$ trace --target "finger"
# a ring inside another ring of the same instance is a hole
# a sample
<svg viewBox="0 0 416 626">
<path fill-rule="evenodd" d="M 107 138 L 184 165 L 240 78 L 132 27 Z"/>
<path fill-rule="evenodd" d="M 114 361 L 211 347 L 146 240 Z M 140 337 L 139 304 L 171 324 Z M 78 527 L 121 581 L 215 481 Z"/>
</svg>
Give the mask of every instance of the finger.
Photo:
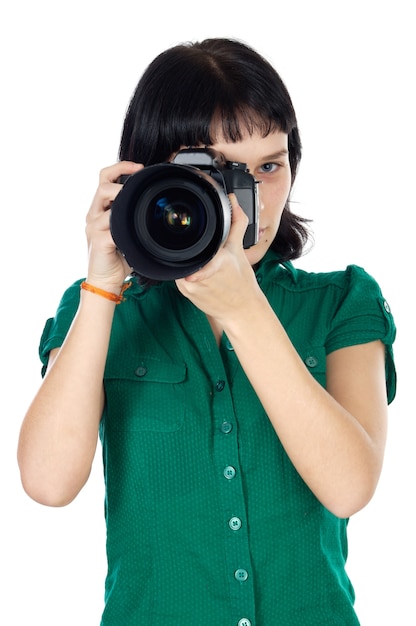
<svg viewBox="0 0 416 626">
<path fill-rule="evenodd" d="M 231 226 L 229 234 L 224 246 L 231 251 L 243 250 L 243 240 L 248 224 L 248 218 L 238 202 L 236 195 L 232 193 L 229 196 L 232 210 L 231 221 Z M 221 268 L 221 249 L 210 261 L 199 270 L 185 278 L 185 282 L 200 282 L 208 279 L 216 273 Z"/>
<path fill-rule="evenodd" d="M 117 163 L 108 167 L 103 168 L 100 172 L 99 177 L 99 183 L 112 182 L 116 182 L 121 175 L 131 175 L 144 168 L 143 164 L 136 163 L 131 161 L 121 161 Z"/>
<path fill-rule="evenodd" d="M 193 273 L 187 276 L 182 280 L 186 282 L 201 282 L 207 280 L 213 276 L 219 271 L 221 267 L 221 263 L 220 258 L 217 253 L 213 258 L 200 269 Z"/>
<path fill-rule="evenodd" d="M 101 182 L 97 189 L 88 212 L 86 218 L 87 223 L 95 220 L 100 217 L 103 213 L 109 209 L 114 199 L 119 192 L 122 186 L 115 183 Z"/>
<path fill-rule="evenodd" d="M 87 222 L 97 217 L 104 211 L 108 210 L 123 186 L 116 182 L 122 175 L 131 175 L 142 169 L 144 165 L 128 161 L 122 161 L 118 163 L 102 169 L 99 175 L 99 184 L 87 216 Z"/>
</svg>

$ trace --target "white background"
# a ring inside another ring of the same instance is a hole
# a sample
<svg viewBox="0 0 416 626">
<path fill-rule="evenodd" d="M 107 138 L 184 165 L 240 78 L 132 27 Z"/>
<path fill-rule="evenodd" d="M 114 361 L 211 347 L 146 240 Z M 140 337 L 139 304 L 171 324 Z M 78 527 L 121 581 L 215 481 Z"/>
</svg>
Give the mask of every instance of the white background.
<svg viewBox="0 0 416 626">
<path fill-rule="evenodd" d="M 53 315 L 64 288 L 85 273 L 84 217 L 95 189 L 99 169 L 116 161 L 119 137 L 126 106 L 140 74 L 157 53 L 178 42 L 225 35 L 246 41 L 270 59 L 285 80 L 297 110 L 304 146 L 304 156 L 295 193 L 295 211 L 314 220 L 315 248 L 296 264 L 311 271 L 342 269 L 350 262 L 364 266 L 378 280 L 392 309 L 398 328 L 396 355 L 399 380 L 398 395 L 390 410 L 390 432 L 383 475 L 373 501 L 350 521 L 350 554 L 348 568 L 357 592 L 357 609 L 363 626 L 416 625 L 413 510 L 415 468 L 413 451 L 415 434 L 413 393 L 416 347 L 413 331 L 415 323 L 413 254 L 415 219 L 415 69 L 414 20 L 411 1 L 315 1 L 198 3 L 182 0 L 166 3 L 127 0 L 60 3 L 44 0 L 15 2 L 2 11 L 0 47 L 1 69 L 1 259 L 2 285 L 1 366 L 2 396 L 0 555 L 1 586 L 0 623 L 7 625 L 92 626 L 100 623 L 105 569 L 102 477 L 99 450 L 90 481 L 73 504 L 63 509 L 48 509 L 32 502 L 21 489 L 15 455 L 19 426 L 40 379 L 37 347 L 45 319 Z"/>
</svg>

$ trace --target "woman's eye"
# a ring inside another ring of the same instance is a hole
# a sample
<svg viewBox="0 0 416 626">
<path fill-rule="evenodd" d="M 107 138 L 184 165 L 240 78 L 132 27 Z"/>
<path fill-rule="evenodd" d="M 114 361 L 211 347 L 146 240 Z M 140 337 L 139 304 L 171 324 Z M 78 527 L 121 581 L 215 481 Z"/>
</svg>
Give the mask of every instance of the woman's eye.
<svg viewBox="0 0 416 626">
<path fill-rule="evenodd" d="M 276 171 L 279 167 L 280 166 L 276 163 L 266 163 L 261 166 L 260 171 L 263 173 L 270 173 Z"/>
</svg>

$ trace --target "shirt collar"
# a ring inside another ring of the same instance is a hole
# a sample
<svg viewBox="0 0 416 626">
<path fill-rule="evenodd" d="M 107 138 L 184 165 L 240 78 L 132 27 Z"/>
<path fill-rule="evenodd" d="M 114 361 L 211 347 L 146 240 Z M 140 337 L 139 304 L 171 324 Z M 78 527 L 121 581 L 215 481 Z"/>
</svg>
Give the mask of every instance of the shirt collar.
<svg viewBox="0 0 416 626">
<path fill-rule="evenodd" d="M 266 254 L 260 262 L 256 269 L 256 277 L 261 280 L 266 273 L 271 276 L 275 276 L 282 270 L 287 271 L 293 282 L 297 283 L 298 274 L 297 270 L 294 266 L 291 261 L 281 261 L 280 255 L 276 252 L 270 249 L 269 249 Z"/>
</svg>

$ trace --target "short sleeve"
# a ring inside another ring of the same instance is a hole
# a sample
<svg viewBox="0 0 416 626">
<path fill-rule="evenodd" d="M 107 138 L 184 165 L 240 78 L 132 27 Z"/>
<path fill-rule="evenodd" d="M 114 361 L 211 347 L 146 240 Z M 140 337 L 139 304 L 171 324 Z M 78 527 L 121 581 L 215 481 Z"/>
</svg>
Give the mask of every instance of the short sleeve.
<svg viewBox="0 0 416 626">
<path fill-rule="evenodd" d="M 45 324 L 41 338 L 39 348 L 39 354 L 42 364 L 42 376 L 45 374 L 50 351 L 55 348 L 60 347 L 64 341 L 79 306 L 80 294 L 80 287 L 82 280 L 79 280 L 66 290 L 59 304 L 55 317 L 48 319 Z"/>
<path fill-rule="evenodd" d="M 363 268 L 351 264 L 346 270 L 345 276 L 346 280 L 343 294 L 338 307 L 333 318 L 326 346 L 327 353 L 345 347 L 377 340 L 381 340 L 386 345 L 386 382 L 388 398 L 389 403 L 394 399 L 396 390 L 396 374 L 393 351 L 393 345 L 396 334 L 396 328 L 390 306 L 384 297 L 378 284 Z"/>
</svg>

